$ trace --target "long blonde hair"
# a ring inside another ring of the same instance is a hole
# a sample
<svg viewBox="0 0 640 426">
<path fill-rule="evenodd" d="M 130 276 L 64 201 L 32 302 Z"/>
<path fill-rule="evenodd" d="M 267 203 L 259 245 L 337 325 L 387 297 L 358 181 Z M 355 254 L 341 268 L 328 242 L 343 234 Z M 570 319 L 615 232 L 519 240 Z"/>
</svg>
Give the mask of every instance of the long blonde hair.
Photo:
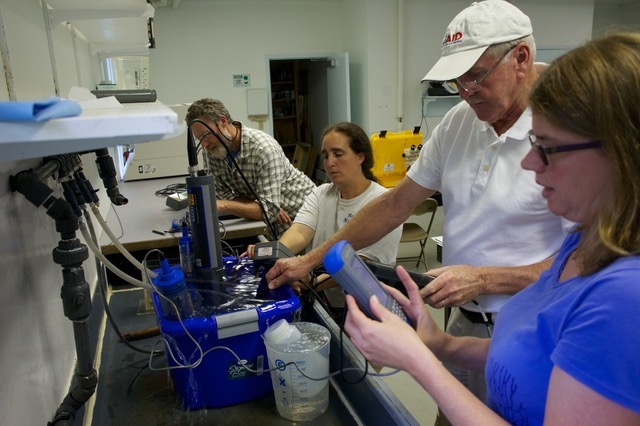
<svg viewBox="0 0 640 426">
<path fill-rule="evenodd" d="M 583 235 L 577 251 L 582 276 L 594 273 L 620 257 L 640 254 L 640 33 L 615 33 L 593 40 L 555 60 L 542 74 L 534 86 L 530 99 L 530 105 L 533 111 L 543 115 L 556 126 L 591 139 L 602 140 L 604 154 L 611 163 L 613 171 L 613 193 L 598 195 L 607 198 L 598 215 L 596 226 L 582 226 Z"/>
</svg>

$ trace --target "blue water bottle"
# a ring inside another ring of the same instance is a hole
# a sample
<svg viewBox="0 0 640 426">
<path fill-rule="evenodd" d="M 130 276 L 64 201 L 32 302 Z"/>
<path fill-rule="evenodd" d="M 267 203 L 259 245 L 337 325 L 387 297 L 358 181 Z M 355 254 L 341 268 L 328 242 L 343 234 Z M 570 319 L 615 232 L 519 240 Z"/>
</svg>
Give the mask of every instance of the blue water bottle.
<svg viewBox="0 0 640 426">
<path fill-rule="evenodd" d="M 152 280 L 156 290 L 160 293 L 159 297 L 165 318 L 172 320 L 183 319 L 193 316 L 193 307 L 188 287 L 186 285 L 184 274 L 180 267 L 171 267 L 166 259 L 161 259 L 161 269 L 157 271 L 157 276 Z"/>
</svg>

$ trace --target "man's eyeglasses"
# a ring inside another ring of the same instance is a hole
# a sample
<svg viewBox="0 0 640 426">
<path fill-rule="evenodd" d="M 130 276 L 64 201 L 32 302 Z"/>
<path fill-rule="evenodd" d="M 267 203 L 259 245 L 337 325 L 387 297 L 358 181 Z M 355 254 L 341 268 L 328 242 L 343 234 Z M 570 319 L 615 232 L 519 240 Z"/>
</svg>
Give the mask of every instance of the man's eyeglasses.
<svg viewBox="0 0 640 426">
<path fill-rule="evenodd" d="M 212 130 L 211 132 L 210 130 L 205 133 L 199 138 L 195 138 L 194 136 L 194 142 L 197 144 L 195 145 L 200 145 L 203 140 L 210 135 L 212 135 Z"/>
<path fill-rule="evenodd" d="M 541 145 L 536 141 L 536 137 L 533 133 L 529 133 L 529 138 L 532 150 L 536 152 L 545 165 L 549 165 L 548 156 L 549 155 L 557 153 L 574 151 L 598 148 L 602 148 L 602 142 L 599 140 L 590 141 L 576 144 L 564 145 L 552 147 L 545 147 Z"/>
<path fill-rule="evenodd" d="M 480 91 L 481 87 L 481 82 L 496 68 L 513 49 L 518 45 L 516 44 L 504 53 L 501 58 L 490 67 L 479 79 L 463 82 L 458 79 L 444 82 L 443 81 L 442 85 L 448 93 L 455 94 L 459 94 L 459 88 L 462 88 L 466 93 L 472 94 Z"/>
</svg>

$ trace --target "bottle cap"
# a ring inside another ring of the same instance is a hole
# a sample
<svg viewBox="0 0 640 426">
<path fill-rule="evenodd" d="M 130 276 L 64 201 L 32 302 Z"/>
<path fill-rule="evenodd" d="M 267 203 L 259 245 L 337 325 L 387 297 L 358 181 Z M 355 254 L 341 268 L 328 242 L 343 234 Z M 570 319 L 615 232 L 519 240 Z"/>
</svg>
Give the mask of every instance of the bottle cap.
<svg viewBox="0 0 640 426">
<path fill-rule="evenodd" d="M 285 319 L 281 319 L 267 328 L 264 334 L 264 337 L 267 342 L 272 345 L 285 346 L 297 341 L 301 338 L 301 333 L 296 326 L 289 324 Z"/>
<path fill-rule="evenodd" d="M 180 292 L 186 286 L 184 274 L 179 267 L 171 267 L 166 259 L 161 260 L 161 270 L 157 271 L 157 275 L 153 282 L 157 289 L 165 295 L 168 295 Z"/>
</svg>

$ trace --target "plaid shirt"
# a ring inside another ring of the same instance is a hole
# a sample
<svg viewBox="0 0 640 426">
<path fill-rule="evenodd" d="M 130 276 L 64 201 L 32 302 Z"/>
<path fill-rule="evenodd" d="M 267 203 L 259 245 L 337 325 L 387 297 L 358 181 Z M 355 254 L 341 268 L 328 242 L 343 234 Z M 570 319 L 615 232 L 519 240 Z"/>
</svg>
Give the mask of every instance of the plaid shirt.
<svg viewBox="0 0 640 426">
<path fill-rule="evenodd" d="M 241 123 L 236 121 L 233 125 L 240 126 L 242 137 L 240 151 L 235 159 L 242 172 L 262 203 L 268 215 L 270 223 L 274 223 L 281 207 L 293 219 L 304 202 L 308 193 L 315 189 L 315 184 L 302 172 L 295 168 L 285 155 L 279 143 L 272 137 L 265 132 L 247 127 Z M 206 153 L 209 166 L 209 171 L 214 177 L 217 198 L 228 200 L 239 198 L 251 200 L 256 199 L 245 184 L 237 169 L 225 159 L 216 158 Z M 281 233 L 287 228 L 279 225 L 277 232 Z"/>
</svg>

